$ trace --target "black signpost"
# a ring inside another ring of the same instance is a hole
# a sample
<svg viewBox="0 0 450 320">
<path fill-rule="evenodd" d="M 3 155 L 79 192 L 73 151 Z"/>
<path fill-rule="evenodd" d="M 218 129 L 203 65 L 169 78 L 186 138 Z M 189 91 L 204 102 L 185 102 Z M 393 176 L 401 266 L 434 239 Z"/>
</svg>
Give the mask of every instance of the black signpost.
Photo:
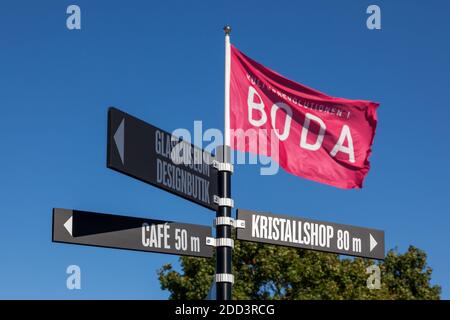
<svg viewBox="0 0 450 320">
<path fill-rule="evenodd" d="M 232 170 L 230 155 L 230 148 L 226 146 L 219 146 L 217 149 L 217 157 L 221 164 L 219 171 L 219 196 L 222 201 L 217 210 L 215 223 L 216 227 L 216 273 L 215 277 L 216 287 L 216 300 L 232 300 L 232 286 L 234 282 L 234 276 L 232 273 L 232 253 L 234 242 L 231 238 L 233 222 L 232 217 L 232 208 L 234 204 L 231 198 L 231 180 Z"/>
<path fill-rule="evenodd" d="M 52 241 L 65 243 L 122 249 L 202 257 L 213 257 L 213 248 L 207 244 L 207 240 L 211 235 L 211 228 L 206 226 L 124 216 L 55 208 L 53 212 L 53 226 Z"/>
<path fill-rule="evenodd" d="M 171 134 L 117 109 L 111 107 L 108 112 L 107 167 L 177 195 L 212 210 L 217 211 L 217 206 L 214 202 L 214 195 L 218 194 L 217 170 L 212 165 L 213 158 L 211 154 L 189 143 L 182 141 Z"/>
<path fill-rule="evenodd" d="M 384 250 L 384 231 L 373 229 L 364 228 L 309 219 L 244 210 L 238 209 L 236 218 L 245 222 L 245 228 L 237 229 L 237 239 L 257 242 L 301 248 L 347 255 L 376 259 L 384 259 L 385 255 Z"/>
<path fill-rule="evenodd" d="M 216 230 L 215 238 L 211 237 L 212 228 L 198 225 L 64 209 L 53 209 L 53 230 L 52 241 L 57 242 L 102 247 L 202 257 L 213 257 L 214 246 L 216 251 L 216 273 L 214 279 L 217 300 L 231 300 L 234 279 L 231 262 L 234 243 L 231 238 L 232 228 L 237 227 L 237 239 L 375 259 L 384 259 L 384 231 L 326 222 L 316 220 L 238 209 L 236 219 L 232 219 L 232 209 L 235 203 L 231 197 L 231 176 L 233 172 L 229 145 L 221 146 L 216 149 L 217 154 L 215 160 L 211 154 L 164 131 L 115 108 L 109 108 L 108 113 L 107 156 L 107 167 L 172 193 L 216 212 L 214 223 Z"/>
<path fill-rule="evenodd" d="M 172 193 L 216 212 L 214 223 L 216 230 L 216 238 L 211 238 L 212 228 L 199 225 L 65 209 L 53 209 L 53 228 L 52 241 L 57 242 L 102 247 L 202 257 L 213 257 L 214 246 L 216 251 L 216 272 L 214 280 L 217 300 L 231 300 L 234 279 L 231 262 L 234 243 L 231 237 L 232 228 L 237 227 L 237 239 L 375 259 L 384 259 L 384 231 L 282 215 L 237 209 L 236 219 L 232 219 L 232 209 L 235 203 L 231 197 L 231 176 L 233 172 L 229 145 L 217 147 L 216 160 L 211 154 L 164 131 L 115 108 L 108 108 L 107 167 Z"/>
</svg>

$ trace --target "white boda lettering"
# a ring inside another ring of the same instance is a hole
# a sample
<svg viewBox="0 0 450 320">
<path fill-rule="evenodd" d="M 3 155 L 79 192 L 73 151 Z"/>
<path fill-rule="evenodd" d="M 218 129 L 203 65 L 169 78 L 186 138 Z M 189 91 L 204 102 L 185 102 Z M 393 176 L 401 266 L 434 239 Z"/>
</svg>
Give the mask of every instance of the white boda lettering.
<svg viewBox="0 0 450 320">
<path fill-rule="evenodd" d="M 321 146 L 326 133 L 326 126 L 322 119 L 310 113 L 306 113 L 301 133 L 299 147 L 311 151 L 316 151 L 320 149 Z M 273 104 L 270 111 L 271 119 L 271 125 L 276 134 L 281 141 L 285 141 L 289 136 L 292 118 L 292 110 L 290 106 L 284 103 L 278 102 Z M 262 127 L 267 121 L 267 115 L 263 100 L 256 90 L 251 86 L 249 86 L 248 97 L 248 120 L 250 124 L 256 127 Z M 330 153 L 333 158 L 340 152 L 348 154 L 348 161 L 355 164 L 355 158 L 352 135 L 349 126 L 343 125 L 339 138 L 335 145 Z M 311 121 L 313 121 L 319 125 L 320 128 L 315 143 L 308 143 L 307 138 L 309 131 Z M 283 109 L 286 115 L 282 134 L 280 134 L 276 128 L 276 119 L 279 109 Z M 254 113 L 259 115 L 255 116 L 254 117 Z M 344 146 L 345 142 L 347 146 Z"/>
</svg>

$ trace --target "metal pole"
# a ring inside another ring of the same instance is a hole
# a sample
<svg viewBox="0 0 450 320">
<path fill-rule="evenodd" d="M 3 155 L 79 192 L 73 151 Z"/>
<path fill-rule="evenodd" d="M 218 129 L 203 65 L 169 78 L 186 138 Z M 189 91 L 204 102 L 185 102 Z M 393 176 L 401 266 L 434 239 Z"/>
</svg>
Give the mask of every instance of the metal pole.
<svg viewBox="0 0 450 320">
<path fill-rule="evenodd" d="M 225 91 L 224 98 L 224 145 L 230 147 L 230 84 L 231 62 L 231 55 L 230 40 L 231 26 L 224 26 L 225 38 L 225 84 L 224 93 Z"/>
<path fill-rule="evenodd" d="M 224 223 L 216 223 L 216 300 L 231 300 L 232 296 L 232 285 L 233 283 L 231 265 L 232 267 L 232 250 L 233 246 L 226 243 L 232 243 L 231 238 L 232 225 Z M 224 27 L 225 37 L 225 86 L 224 109 L 224 146 L 219 147 L 217 153 L 218 159 L 222 164 L 231 163 L 230 154 L 230 113 L 229 109 L 230 97 L 230 38 L 231 26 Z M 231 199 L 231 176 L 232 172 L 228 170 L 218 170 L 218 197 L 222 199 Z M 226 205 L 219 205 L 216 215 L 217 221 L 226 216 L 225 220 L 230 220 L 231 216 L 232 207 L 229 203 Z M 219 244 L 219 240 L 224 241 Z"/>
<path fill-rule="evenodd" d="M 231 266 L 232 266 L 232 246 L 222 246 L 218 245 L 216 248 L 216 274 L 232 274 Z M 226 171 L 219 171 L 219 196 L 222 198 L 231 198 L 231 173 Z M 216 277 L 216 294 L 217 300 L 231 300 L 232 292 L 232 282 L 227 281 L 226 279 L 222 279 L 222 281 Z M 231 225 L 216 225 L 216 238 L 221 239 L 226 238 L 231 239 Z M 231 217 L 231 212 L 232 208 L 228 206 L 219 206 L 217 212 L 216 217 Z"/>
</svg>

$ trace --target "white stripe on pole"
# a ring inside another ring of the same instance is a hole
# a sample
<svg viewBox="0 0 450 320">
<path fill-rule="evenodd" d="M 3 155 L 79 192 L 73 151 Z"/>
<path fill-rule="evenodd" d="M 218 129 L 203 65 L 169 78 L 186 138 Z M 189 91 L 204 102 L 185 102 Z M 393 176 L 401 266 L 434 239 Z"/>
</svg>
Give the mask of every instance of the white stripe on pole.
<svg viewBox="0 0 450 320">
<path fill-rule="evenodd" d="M 230 35 L 231 29 L 228 25 L 224 28 L 225 32 L 225 85 L 224 108 L 224 146 L 230 146 L 230 79 L 231 59 L 230 54 L 231 56 L 230 45 Z"/>
</svg>

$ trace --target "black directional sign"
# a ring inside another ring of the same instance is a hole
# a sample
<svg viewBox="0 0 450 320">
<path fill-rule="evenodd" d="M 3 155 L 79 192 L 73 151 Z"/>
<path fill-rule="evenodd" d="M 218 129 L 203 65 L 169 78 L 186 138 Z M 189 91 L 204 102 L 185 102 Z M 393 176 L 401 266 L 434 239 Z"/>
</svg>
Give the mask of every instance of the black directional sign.
<svg viewBox="0 0 450 320">
<path fill-rule="evenodd" d="M 217 195 L 217 170 L 213 167 L 211 154 L 189 143 L 183 141 L 169 133 L 123 112 L 115 108 L 110 108 L 108 112 L 108 122 L 107 167 L 182 197 L 212 210 L 216 210 L 217 206 L 214 202 L 214 195 Z"/>
<path fill-rule="evenodd" d="M 375 259 L 379 259 L 383 260 L 385 256 L 384 247 L 384 231 L 326 222 L 302 218 L 243 210 L 239 209 L 237 212 L 237 219 L 245 221 L 245 228 L 237 229 L 237 238 L 243 240 L 295 247 L 314 250 Z"/>
<path fill-rule="evenodd" d="M 213 257 L 213 248 L 206 244 L 206 238 L 211 236 L 211 228 L 206 226 L 132 217 L 64 209 L 53 209 L 53 225 L 52 242 L 58 242 L 103 247 L 172 254 L 202 257 Z"/>
</svg>

